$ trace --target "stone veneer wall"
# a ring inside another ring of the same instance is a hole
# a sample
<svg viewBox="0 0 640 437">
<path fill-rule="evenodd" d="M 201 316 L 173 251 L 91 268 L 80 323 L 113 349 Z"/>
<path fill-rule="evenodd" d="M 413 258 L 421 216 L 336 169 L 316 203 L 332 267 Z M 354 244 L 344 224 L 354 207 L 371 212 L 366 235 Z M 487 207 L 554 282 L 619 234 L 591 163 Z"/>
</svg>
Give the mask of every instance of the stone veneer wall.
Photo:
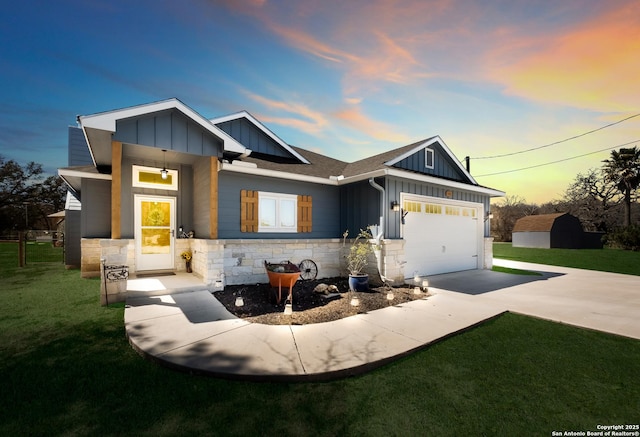
<svg viewBox="0 0 640 437">
<path fill-rule="evenodd" d="M 289 260 L 297 264 L 304 259 L 311 259 L 318 265 L 318 279 L 340 276 L 347 276 L 345 257 L 352 241 L 347 241 L 344 246 L 342 239 L 257 240 L 241 240 L 176 239 L 175 252 L 175 270 L 183 273 L 186 269 L 186 262 L 180 257 L 183 251 L 190 250 L 193 256 L 192 261 L 193 273 L 200 277 L 213 290 L 226 284 L 233 285 L 264 283 L 269 282 L 264 267 L 264 261 L 279 262 Z M 82 239 L 82 277 L 94 277 L 101 276 L 101 258 L 108 265 L 128 265 L 130 275 L 136 275 L 134 239 L 113 240 L 109 239 Z M 370 256 L 369 263 L 365 270 L 374 278 L 378 278 L 378 268 L 395 286 L 404 283 L 404 239 L 381 240 L 380 250 Z M 483 268 L 491 270 L 493 263 L 492 238 L 488 237 L 485 241 Z M 105 281 L 103 277 L 101 289 L 104 296 Z M 117 289 L 116 294 L 123 294 L 125 290 Z M 113 301 L 109 290 L 109 300 Z"/>
</svg>

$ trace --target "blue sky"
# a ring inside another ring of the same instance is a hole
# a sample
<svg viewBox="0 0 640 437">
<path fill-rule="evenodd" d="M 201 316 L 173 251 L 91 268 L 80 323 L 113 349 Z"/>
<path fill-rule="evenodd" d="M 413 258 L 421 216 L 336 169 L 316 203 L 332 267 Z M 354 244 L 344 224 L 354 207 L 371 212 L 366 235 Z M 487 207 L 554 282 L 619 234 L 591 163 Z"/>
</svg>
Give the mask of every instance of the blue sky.
<svg viewBox="0 0 640 437">
<path fill-rule="evenodd" d="M 537 203 L 558 199 L 577 173 L 599 166 L 611 148 L 640 141 L 640 116 L 559 145 L 501 158 L 476 159 L 535 148 L 604 126 L 640 113 L 640 3 L 626 0 L 504 1 L 410 0 L 294 1 L 244 0 L 214 1 L 18 1 L 6 8 L 0 30 L 0 91 L 0 152 L 6 159 L 41 162 L 49 173 L 66 165 L 67 128 L 78 116 L 176 97 L 208 119 L 246 109 L 288 143 L 350 162 L 439 134 L 460 160 L 471 155 L 472 173 L 480 183 Z M 591 154 L 551 165 L 545 163 Z"/>
</svg>

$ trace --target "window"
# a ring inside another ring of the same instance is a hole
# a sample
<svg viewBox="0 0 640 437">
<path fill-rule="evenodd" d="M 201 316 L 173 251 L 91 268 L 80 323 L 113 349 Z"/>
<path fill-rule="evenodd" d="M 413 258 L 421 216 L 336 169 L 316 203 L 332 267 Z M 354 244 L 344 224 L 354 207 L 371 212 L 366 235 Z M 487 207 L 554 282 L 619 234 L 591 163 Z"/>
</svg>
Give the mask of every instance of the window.
<svg viewBox="0 0 640 437">
<path fill-rule="evenodd" d="M 428 214 L 441 214 L 442 212 L 442 205 L 437 204 L 433 204 L 427 203 L 429 204 L 425 204 L 425 212 Z"/>
<path fill-rule="evenodd" d="M 297 232 L 297 196 L 293 195 L 263 192 L 258 192 L 259 216 L 259 221 L 258 232 Z"/>
<path fill-rule="evenodd" d="M 413 201 L 404 201 L 403 206 L 404 211 L 409 212 L 421 212 L 421 203 Z"/>
<path fill-rule="evenodd" d="M 425 148 L 425 167 L 429 169 L 433 169 L 434 167 L 434 151 L 433 149 Z"/>
<path fill-rule="evenodd" d="M 171 190 L 178 191 L 178 170 L 167 170 L 167 178 L 163 179 L 161 175 L 161 168 L 146 167 L 134 165 L 132 167 L 133 174 L 132 179 L 132 186 L 135 187 Z"/>
<path fill-rule="evenodd" d="M 312 196 L 306 195 L 296 195 L 245 190 L 240 191 L 240 231 L 250 233 L 256 232 L 305 233 L 312 232 Z"/>
</svg>

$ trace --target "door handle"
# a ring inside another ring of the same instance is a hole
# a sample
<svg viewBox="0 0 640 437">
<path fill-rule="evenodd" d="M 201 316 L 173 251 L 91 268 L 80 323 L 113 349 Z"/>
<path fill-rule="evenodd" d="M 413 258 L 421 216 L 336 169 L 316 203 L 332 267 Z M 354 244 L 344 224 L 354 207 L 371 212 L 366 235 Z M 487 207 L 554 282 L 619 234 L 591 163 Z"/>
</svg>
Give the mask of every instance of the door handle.
<svg viewBox="0 0 640 437">
<path fill-rule="evenodd" d="M 173 229 L 172 228 L 170 232 L 172 237 L 176 236 L 175 235 L 175 230 Z"/>
</svg>

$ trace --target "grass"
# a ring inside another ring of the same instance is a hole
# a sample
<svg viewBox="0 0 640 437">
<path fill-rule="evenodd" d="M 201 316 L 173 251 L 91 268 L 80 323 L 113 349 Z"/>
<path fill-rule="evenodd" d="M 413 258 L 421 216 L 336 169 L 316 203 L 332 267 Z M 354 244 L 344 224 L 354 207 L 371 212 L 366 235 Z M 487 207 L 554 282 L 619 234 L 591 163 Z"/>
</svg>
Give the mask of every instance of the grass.
<svg viewBox="0 0 640 437">
<path fill-rule="evenodd" d="M 508 314 L 365 375 L 327 383 L 250 383 L 195 376 L 166 369 L 139 357 L 127 343 L 123 325 L 124 305 L 99 306 L 99 280 L 80 279 L 78 271 L 69 271 L 56 264 L 31 265 L 21 269 L 2 263 L 0 269 L 2 304 L 0 308 L 0 372 L 3 381 L 0 393 L 0 435 L 154 435 L 316 435 L 320 436 L 435 435 L 550 435 L 552 430 L 596 430 L 596 425 L 640 422 L 640 342 L 634 340 L 512 314 Z M 0 261 L 7 261 L 3 249 L 0 244 Z"/>
<path fill-rule="evenodd" d="M 530 248 L 512 247 L 512 243 L 493 243 L 493 257 L 512 260 L 576 268 L 634 275 L 640 276 L 640 252 L 634 252 L 615 249 L 552 249 Z"/>
<path fill-rule="evenodd" d="M 518 269 L 499 266 L 493 266 L 492 271 L 500 272 L 505 273 L 521 275 L 536 276 L 542 276 L 542 274 L 540 273 L 527 270 Z"/>
</svg>

